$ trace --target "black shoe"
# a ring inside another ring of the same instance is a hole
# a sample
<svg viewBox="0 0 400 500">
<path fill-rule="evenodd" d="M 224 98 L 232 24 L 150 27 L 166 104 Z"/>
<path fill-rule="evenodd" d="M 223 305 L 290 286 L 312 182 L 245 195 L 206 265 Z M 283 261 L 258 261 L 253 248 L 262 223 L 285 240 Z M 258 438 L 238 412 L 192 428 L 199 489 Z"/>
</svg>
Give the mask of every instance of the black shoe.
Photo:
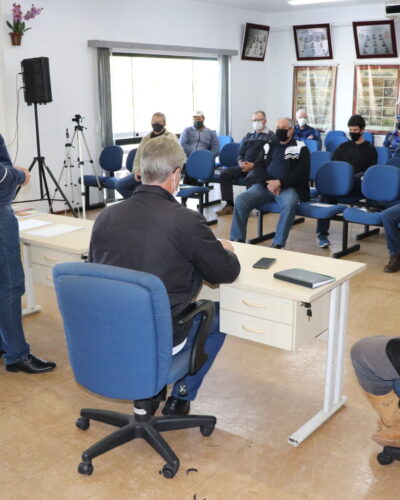
<svg viewBox="0 0 400 500">
<path fill-rule="evenodd" d="M 15 363 L 10 364 L 6 365 L 6 370 L 12 372 L 24 371 L 22 372 L 33 374 L 46 372 L 52 370 L 56 367 L 56 363 L 46 361 L 36 357 L 32 354 L 29 354 L 26 358 Z"/>
<path fill-rule="evenodd" d="M 270 247 L 270 248 L 281 249 L 283 248 L 283 246 L 275 243 L 272 243 Z"/>
<path fill-rule="evenodd" d="M 170 396 L 167 400 L 162 410 L 162 415 L 185 415 L 189 413 L 190 407 L 190 401 L 188 400 L 181 399 Z"/>
</svg>

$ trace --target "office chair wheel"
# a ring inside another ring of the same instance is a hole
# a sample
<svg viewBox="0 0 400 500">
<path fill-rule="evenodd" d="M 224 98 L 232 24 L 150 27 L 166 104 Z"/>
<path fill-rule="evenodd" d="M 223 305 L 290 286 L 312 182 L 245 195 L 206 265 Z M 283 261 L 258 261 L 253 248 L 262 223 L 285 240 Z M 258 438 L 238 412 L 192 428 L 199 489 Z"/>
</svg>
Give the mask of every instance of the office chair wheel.
<svg viewBox="0 0 400 500">
<path fill-rule="evenodd" d="M 378 461 L 380 465 L 388 465 L 392 463 L 394 459 L 390 456 L 386 455 L 386 454 L 382 452 L 377 455 L 377 461 Z"/>
<path fill-rule="evenodd" d="M 215 427 L 215 425 L 204 425 L 206 426 L 201 426 L 200 429 L 201 434 L 206 437 L 210 436 L 213 432 Z"/>
<path fill-rule="evenodd" d="M 165 464 L 162 469 L 162 473 L 164 477 L 168 479 L 172 479 L 176 474 L 178 470 L 179 466 L 179 464 L 175 466 L 170 464 Z"/>
<path fill-rule="evenodd" d="M 81 462 L 78 467 L 78 472 L 83 475 L 88 475 L 88 476 L 92 474 L 94 469 L 92 463 L 90 462 Z"/>
<path fill-rule="evenodd" d="M 89 418 L 85 417 L 79 417 L 76 421 L 75 423 L 78 428 L 82 430 L 86 430 L 89 428 L 90 424 Z"/>
</svg>

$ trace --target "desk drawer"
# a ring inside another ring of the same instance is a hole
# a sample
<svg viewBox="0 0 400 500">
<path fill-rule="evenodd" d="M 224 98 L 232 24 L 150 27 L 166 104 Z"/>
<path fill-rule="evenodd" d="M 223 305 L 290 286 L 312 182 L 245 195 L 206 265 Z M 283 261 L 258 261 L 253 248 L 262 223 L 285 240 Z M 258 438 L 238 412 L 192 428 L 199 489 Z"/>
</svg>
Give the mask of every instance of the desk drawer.
<svg viewBox="0 0 400 500">
<path fill-rule="evenodd" d="M 32 262 L 45 266 L 50 267 L 54 267 L 56 264 L 64 262 L 76 262 L 81 260 L 79 255 L 74 254 L 65 252 L 62 252 L 48 248 L 32 245 L 30 249 Z"/>
<path fill-rule="evenodd" d="M 288 325 L 271 321 L 264 319 L 227 310 L 221 308 L 220 317 L 220 323 L 221 331 L 236 336 L 249 340 L 259 342 L 271 346 L 288 350 L 293 350 L 293 327 Z"/>
<path fill-rule="evenodd" d="M 42 284 L 53 287 L 52 270 L 52 268 L 50 267 L 43 266 L 39 264 L 33 263 L 32 266 L 33 281 Z"/>
<path fill-rule="evenodd" d="M 230 287 L 221 286 L 220 291 L 220 298 L 221 308 L 257 317 L 292 325 L 293 323 L 293 316 L 294 304 L 292 300 L 250 291 L 237 289 Z"/>
</svg>

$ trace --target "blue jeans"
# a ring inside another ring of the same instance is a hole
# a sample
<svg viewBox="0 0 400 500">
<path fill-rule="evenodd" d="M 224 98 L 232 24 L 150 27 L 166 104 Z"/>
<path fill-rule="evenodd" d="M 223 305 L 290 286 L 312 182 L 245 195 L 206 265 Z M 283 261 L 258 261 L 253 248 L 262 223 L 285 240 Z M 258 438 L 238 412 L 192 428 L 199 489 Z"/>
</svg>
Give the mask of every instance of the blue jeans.
<svg viewBox="0 0 400 500">
<path fill-rule="evenodd" d="M 231 241 L 236 241 L 245 242 L 246 238 L 247 224 L 249 215 L 252 209 L 257 208 L 267 202 L 276 202 L 279 206 L 280 214 L 273 243 L 284 247 L 291 227 L 292 226 L 299 201 L 299 197 L 295 189 L 291 188 L 286 189 L 276 196 L 269 191 L 262 185 L 257 184 L 252 186 L 246 191 L 242 193 L 236 198 L 231 230 L 230 237 Z"/>
<path fill-rule="evenodd" d="M 6 212 L 6 206 L 0 209 L 0 350 L 5 352 L 4 358 L 6 364 L 14 363 L 26 357 L 30 351 L 30 346 L 26 343 L 22 323 L 21 298 L 24 293 L 24 274 L 20 256 L 20 251 L 18 223 L 11 210 Z"/>
<path fill-rule="evenodd" d="M 397 226 L 400 222 L 400 204 L 397 204 L 383 211 L 382 214 L 383 225 L 385 230 L 386 236 L 386 241 L 387 247 L 389 251 L 390 256 L 396 255 L 400 255 L 400 228 Z"/>
<path fill-rule="evenodd" d="M 130 174 L 125 177 L 117 180 L 116 179 L 115 186 L 116 190 L 122 195 L 124 199 L 128 199 L 133 193 L 135 189 L 141 182 L 136 181 L 133 174 Z"/>
<path fill-rule="evenodd" d="M 207 360 L 197 373 L 193 375 L 188 375 L 174 384 L 172 392 L 172 396 L 176 398 L 185 399 L 190 401 L 194 400 L 205 376 L 211 367 L 216 357 L 224 342 L 226 335 L 219 331 L 219 303 L 214 303 L 215 307 L 215 313 L 205 345 L 205 350 L 208 356 Z M 201 317 L 198 315 L 195 317 L 185 345 L 181 352 L 187 351 L 192 349 L 193 342 L 199 327 Z M 186 386 L 187 395 L 182 396 L 178 393 L 181 386 Z"/>
</svg>

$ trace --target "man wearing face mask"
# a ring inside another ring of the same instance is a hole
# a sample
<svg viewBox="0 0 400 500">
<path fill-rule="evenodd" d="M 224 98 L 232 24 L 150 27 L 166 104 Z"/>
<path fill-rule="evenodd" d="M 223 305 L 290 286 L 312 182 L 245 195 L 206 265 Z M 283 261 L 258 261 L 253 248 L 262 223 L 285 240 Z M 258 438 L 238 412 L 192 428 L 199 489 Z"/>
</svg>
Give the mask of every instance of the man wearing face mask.
<svg viewBox="0 0 400 500">
<path fill-rule="evenodd" d="M 248 218 L 251 210 L 260 206 L 267 202 L 276 201 L 280 208 L 279 218 L 274 238 L 271 247 L 280 249 L 284 247 L 295 216 L 298 203 L 309 199 L 310 152 L 303 142 L 295 140 L 293 136 L 294 128 L 292 120 L 286 117 L 278 120 L 276 126 L 276 137 L 265 144 L 260 152 L 255 164 L 254 171 L 258 183 L 239 195 L 236 199 L 231 229 L 230 240 L 245 242 Z"/>
<path fill-rule="evenodd" d="M 397 115 L 396 118 L 395 130 L 392 132 L 387 134 L 384 141 L 383 146 L 389 148 L 389 149 L 393 155 L 399 155 L 400 153 L 400 115 Z"/>
<path fill-rule="evenodd" d="M 186 158 L 184 152 L 176 141 L 165 136 L 157 140 L 149 141 L 143 149 L 141 163 L 142 185 L 138 186 L 129 199 L 105 209 L 97 218 L 93 229 L 89 253 L 89 261 L 143 271 L 156 275 L 162 280 L 166 288 L 170 302 L 173 319 L 193 301 L 204 280 L 215 284 L 230 283 L 236 279 L 240 271 L 240 264 L 229 241 L 217 240 L 200 213 L 186 208 L 176 201 L 173 194 L 179 184 L 181 170 Z M 176 383 L 163 409 L 165 415 L 184 414 L 189 413 L 190 403 L 195 397 L 204 377 L 210 368 L 226 337 L 219 329 L 219 308 L 216 304 L 216 313 L 205 346 L 209 359 L 195 375 L 188 375 Z M 195 316 L 192 326 L 186 327 L 173 326 L 173 355 L 183 349 L 190 349 L 199 323 Z"/>
<path fill-rule="evenodd" d="M 315 129 L 307 124 L 308 117 L 307 113 L 305 109 L 299 109 L 296 113 L 296 117 L 297 123 L 294 129 L 294 138 L 298 140 L 311 139 L 317 139 L 316 133 Z"/>
<path fill-rule="evenodd" d="M 255 161 L 260 151 L 266 142 L 272 138 L 273 132 L 267 128 L 265 111 L 256 111 L 252 117 L 253 131 L 248 133 L 242 140 L 238 156 L 238 167 L 229 167 L 221 171 L 220 179 L 221 199 L 227 203 L 224 207 L 216 212 L 217 216 L 229 215 L 233 213 L 234 207 L 233 185 L 235 181 L 242 178 L 246 178 L 246 188 L 251 187 L 256 181 L 253 170 Z"/>
<path fill-rule="evenodd" d="M 166 129 L 166 118 L 164 114 L 159 112 L 157 112 L 152 115 L 151 123 L 152 131 L 142 138 L 142 139 L 137 150 L 133 166 L 133 175 L 129 175 L 121 179 L 116 182 L 116 189 L 125 199 L 129 198 L 140 183 L 141 179 L 141 158 L 143 149 L 149 140 L 165 136 L 177 140 L 176 135 Z"/>
<path fill-rule="evenodd" d="M 363 136 L 363 132 L 366 126 L 364 118 L 360 115 L 352 115 L 348 122 L 349 133 L 351 140 L 343 143 L 335 150 L 332 157 L 332 161 L 344 161 L 350 163 L 353 167 L 354 173 L 353 188 L 350 195 L 361 195 L 361 179 L 366 169 L 371 166 L 377 164 L 377 152 L 374 146 L 370 142 L 365 140 Z M 316 231 L 320 248 L 325 248 L 329 246 L 330 242 L 328 238 L 330 223 L 330 219 L 319 219 L 317 223 L 317 227 Z M 336 203 L 335 199 L 329 196 L 321 196 L 320 201 L 323 203 Z"/>
</svg>

